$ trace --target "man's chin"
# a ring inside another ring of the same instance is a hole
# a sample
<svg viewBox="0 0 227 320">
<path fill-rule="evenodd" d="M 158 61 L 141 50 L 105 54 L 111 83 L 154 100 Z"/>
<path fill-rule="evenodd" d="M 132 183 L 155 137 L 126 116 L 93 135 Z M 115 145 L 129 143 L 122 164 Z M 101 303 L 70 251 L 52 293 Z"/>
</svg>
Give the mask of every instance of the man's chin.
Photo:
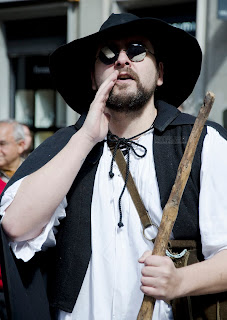
<svg viewBox="0 0 227 320">
<path fill-rule="evenodd" d="M 130 104 L 130 101 L 134 100 L 136 95 L 135 96 L 136 89 L 130 88 L 130 87 L 126 85 L 123 85 L 116 88 L 115 86 L 111 92 L 110 97 L 108 100 L 117 102 L 117 104 Z"/>
<path fill-rule="evenodd" d="M 129 87 L 133 85 L 136 85 L 136 81 L 135 81 L 132 79 L 127 79 L 125 80 L 117 80 L 114 86 L 114 87 L 118 87 L 120 88 L 125 87 Z"/>
<path fill-rule="evenodd" d="M 134 84 L 130 81 L 131 82 L 126 81 L 122 81 L 120 82 L 115 84 L 112 90 L 112 93 L 115 95 L 122 94 L 126 94 L 135 93 L 136 89 L 137 91 L 137 86 L 133 85 Z"/>
<path fill-rule="evenodd" d="M 133 103 L 134 98 L 125 95 L 119 96 L 112 97 L 112 99 L 108 99 L 107 103 L 106 104 L 107 108 L 116 112 L 127 113 L 132 113 L 139 110 L 143 107 L 139 104 L 135 103 Z"/>
</svg>

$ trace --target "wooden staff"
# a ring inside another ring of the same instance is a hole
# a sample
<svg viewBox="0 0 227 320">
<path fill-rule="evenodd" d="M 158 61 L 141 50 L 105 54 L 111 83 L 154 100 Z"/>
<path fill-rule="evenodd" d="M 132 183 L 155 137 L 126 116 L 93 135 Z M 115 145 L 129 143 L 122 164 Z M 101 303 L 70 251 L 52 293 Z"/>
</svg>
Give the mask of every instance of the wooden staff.
<svg viewBox="0 0 227 320">
<path fill-rule="evenodd" d="M 174 185 L 173 186 L 168 200 L 164 208 L 162 218 L 157 237 L 156 238 L 152 255 L 164 256 L 167 248 L 173 226 L 176 220 L 182 195 L 184 190 L 190 173 L 193 160 L 199 139 L 201 135 L 204 125 L 209 115 L 211 109 L 214 102 L 214 94 L 208 91 L 205 97 L 204 102 L 200 109 L 199 113 L 196 119 L 187 143 L 183 156 L 179 165 Z M 153 310 L 155 299 L 149 296 L 145 296 L 141 308 L 138 315 L 137 320 L 151 320 L 152 318 Z"/>
</svg>

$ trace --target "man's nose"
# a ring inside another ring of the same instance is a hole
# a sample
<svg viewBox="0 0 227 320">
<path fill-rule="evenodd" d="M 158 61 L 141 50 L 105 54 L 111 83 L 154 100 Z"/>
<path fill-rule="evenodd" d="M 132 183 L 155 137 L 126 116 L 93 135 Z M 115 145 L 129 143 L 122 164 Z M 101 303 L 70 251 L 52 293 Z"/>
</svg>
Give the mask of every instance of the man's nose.
<svg viewBox="0 0 227 320">
<path fill-rule="evenodd" d="M 116 60 L 115 65 L 119 67 L 122 66 L 126 65 L 129 66 L 131 65 L 131 61 L 128 57 L 125 50 L 121 50 L 119 53 L 118 59 Z"/>
</svg>

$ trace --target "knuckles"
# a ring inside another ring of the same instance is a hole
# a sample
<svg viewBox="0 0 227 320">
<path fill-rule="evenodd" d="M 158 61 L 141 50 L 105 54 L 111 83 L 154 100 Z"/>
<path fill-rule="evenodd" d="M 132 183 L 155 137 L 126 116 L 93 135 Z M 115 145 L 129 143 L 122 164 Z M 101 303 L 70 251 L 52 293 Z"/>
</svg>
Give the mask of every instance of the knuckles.
<svg viewBox="0 0 227 320">
<path fill-rule="evenodd" d="M 145 259 L 144 267 L 141 270 L 141 289 L 144 294 L 153 296 L 154 298 L 164 300 L 172 298 L 175 289 L 174 286 L 175 273 L 176 269 L 172 261 L 169 257 L 158 257 L 150 256 Z"/>
</svg>

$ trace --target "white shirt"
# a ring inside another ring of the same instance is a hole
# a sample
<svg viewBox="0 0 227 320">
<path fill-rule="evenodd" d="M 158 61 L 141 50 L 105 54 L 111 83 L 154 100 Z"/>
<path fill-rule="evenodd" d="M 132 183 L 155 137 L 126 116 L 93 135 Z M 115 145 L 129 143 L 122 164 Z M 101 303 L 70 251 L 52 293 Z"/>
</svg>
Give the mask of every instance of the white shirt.
<svg viewBox="0 0 227 320">
<path fill-rule="evenodd" d="M 118 201 L 124 182 L 115 163 L 113 168 L 114 178 L 110 179 L 108 174 L 112 155 L 105 143 L 103 155 L 100 160 L 95 180 L 91 212 L 92 236 L 92 255 L 81 290 L 72 314 L 60 311 L 58 319 L 63 320 L 132 320 L 136 319 L 143 297 L 140 287 L 141 269 L 142 265 L 138 263 L 139 257 L 147 250 L 151 250 L 153 245 L 143 237 L 140 219 L 127 190 L 126 190 L 122 199 L 122 207 L 124 228 L 119 229 L 117 225 L 119 218 Z M 208 133 L 204 140 L 202 155 L 200 202 L 199 211 L 199 219 L 204 258 L 209 258 L 219 251 L 227 248 L 227 220 L 226 216 L 227 208 L 226 186 L 227 178 L 227 143 L 214 128 L 208 127 Z M 154 222 L 159 225 L 161 220 L 162 212 L 158 187 L 154 165 L 152 145 L 153 133 L 149 132 L 140 138 L 138 142 L 146 147 L 149 153 L 143 158 L 138 159 L 132 152 L 130 156 L 130 169 L 144 204 Z M 17 258 L 21 258 L 25 261 L 29 260 L 35 253 L 44 247 L 54 245 L 55 241 L 53 229 L 65 215 L 66 198 L 65 198 L 54 214 L 50 222 L 40 236 L 33 240 L 21 243 L 10 243 Z M 153 316 L 153 320 L 172 320 L 172 310 L 164 301 L 156 301 Z M 2 200 L 2 214 L 12 201 L 21 182 L 19 180 L 7 190 Z M 155 238 L 157 231 L 152 228 L 150 236 Z"/>
</svg>

